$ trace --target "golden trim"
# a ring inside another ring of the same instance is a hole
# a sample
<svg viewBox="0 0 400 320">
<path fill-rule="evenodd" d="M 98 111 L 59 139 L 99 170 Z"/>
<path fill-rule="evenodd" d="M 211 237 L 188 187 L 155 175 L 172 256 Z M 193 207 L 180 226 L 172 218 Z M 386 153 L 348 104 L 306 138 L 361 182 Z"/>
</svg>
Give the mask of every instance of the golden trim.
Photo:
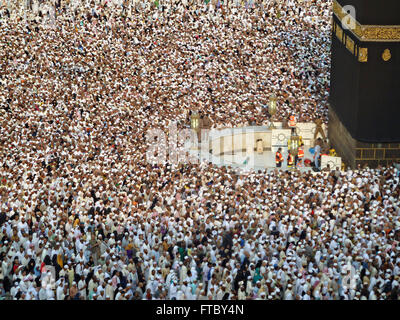
<svg viewBox="0 0 400 320">
<path fill-rule="evenodd" d="M 344 35 L 343 31 L 340 26 L 335 23 L 334 22 L 333 29 L 336 36 L 343 45 L 349 50 L 351 54 L 357 57 L 357 50 L 358 46 L 354 43 L 356 42 L 348 36 L 347 35 L 344 39 L 343 35 Z"/>
<path fill-rule="evenodd" d="M 385 26 L 373 25 L 362 25 L 355 19 L 345 11 L 344 11 L 342 6 L 335 0 L 334 0 L 333 5 L 333 12 L 339 20 L 343 22 L 345 17 L 349 19 L 345 21 L 348 26 L 354 24 L 356 28 L 349 28 L 348 30 L 354 34 L 360 41 L 381 42 L 400 42 L 400 25 L 389 25 Z"/>
<path fill-rule="evenodd" d="M 385 49 L 382 55 L 382 59 L 387 62 L 388 61 L 390 60 L 392 56 L 391 55 L 391 51 L 389 49 Z"/>
<path fill-rule="evenodd" d="M 386 151 L 390 151 L 394 149 L 386 148 L 381 148 L 374 147 L 370 148 L 355 148 L 356 154 L 355 160 L 377 161 L 389 161 L 394 159 L 395 160 L 399 158 L 387 158 L 386 155 Z M 373 151 L 374 153 L 374 158 L 372 158 L 364 157 L 364 150 L 365 152 L 369 151 Z M 377 157 L 376 153 L 378 150 L 381 151 L 383 151 L 383 153 L 382 157 Z M 357 152 L 360 151 L 361 153 L 361 157 L 357 157 Z"/>
<path fill-rule="evenodd" d="M 347 35 L 346 40 L 346 47 L 353 55 L 354 53 L 354 44 L 355 44 L 353 40 L 349 37 Z"/>
<path fill-rule="evenodd" d="M 359 48 L 359 52 L 358 57 L 359 62 L 364 62 L 362 63 L 368 62 L 368 48 Z"/>
<path fill-rule="evenodd" d="M 343 31 L 341 27 L 337 25 L 336 31 L 336 35 L 341 42 L 343 41 Z"/>
</svg>

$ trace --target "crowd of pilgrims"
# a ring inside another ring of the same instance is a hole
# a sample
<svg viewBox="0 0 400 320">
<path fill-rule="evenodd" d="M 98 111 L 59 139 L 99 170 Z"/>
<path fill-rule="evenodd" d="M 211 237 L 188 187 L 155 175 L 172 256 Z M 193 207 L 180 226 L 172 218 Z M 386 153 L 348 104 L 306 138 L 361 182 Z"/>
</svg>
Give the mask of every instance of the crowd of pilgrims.
<svg viewBox="0 0 400 320">
<path fill-rule="evenodd" d="M 53 10 L 38 8 L 34 1 L 27 1 L 23 10 L 3 1 L 0 12 L 0 294 L 3 299 L 28 300 L 136 300 L 149 299 L 244 300 L 337 300 L 346 299 L 377 300 L 398 299 L 400 268 L 400 204 L 399 169 L 395 166 L 342 171 L 308 172 L 277 170 L 240 173 L 229 167 L 218 167 L 206 162 L 195 164 L 152 164 L 146 161 L 146 132 L 153 128 L 165 129 L 174 121 L 180 129 L 189 126 L 193 109 L 208 117 L 214 128 L 266 124 L 271 116 L 264 110 L 272 93 L 278 97 L 278 111 L 274 120 L 283 120 L 294 114 L 300 122 L 321 119 L 326 123 L 330 57 L 332 1 L 167 1 L 56 1 L 48 3 Z"/>
</svg>

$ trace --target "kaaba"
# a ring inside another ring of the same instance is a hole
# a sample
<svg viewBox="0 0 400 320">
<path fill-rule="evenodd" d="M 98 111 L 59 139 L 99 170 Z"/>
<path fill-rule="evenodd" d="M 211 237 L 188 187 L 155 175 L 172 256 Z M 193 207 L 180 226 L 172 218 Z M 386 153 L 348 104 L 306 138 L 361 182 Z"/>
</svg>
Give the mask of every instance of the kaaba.
<svg viewBox="0 0 400 320">
<path fill-rule="evenodd" d="M 365 165 L 374 168 L 380 165 L 387 166 L 400 160 L 400 4 L 400 0 L 334 0 L 333 5 L 331 61 L 331 76 L 329 106 L 329 138 L 331 143 L 346 164 L 352 168 Z"/>
</svg>

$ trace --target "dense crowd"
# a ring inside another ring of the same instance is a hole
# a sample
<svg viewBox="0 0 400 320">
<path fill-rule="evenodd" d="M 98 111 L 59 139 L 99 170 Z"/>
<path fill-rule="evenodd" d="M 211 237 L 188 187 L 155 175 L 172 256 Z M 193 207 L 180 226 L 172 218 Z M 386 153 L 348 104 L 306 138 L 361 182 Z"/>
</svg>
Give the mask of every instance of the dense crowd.
<svg viewBox="0 0 400 320">
<path fill-rule="evenodd" d="M 188 126 L 190 113 L 195 109 L 210 117 L 213 127 L 228 127 L 268 121 L 264 108 L 272 94 L 277 94 L 279 109 L 275 120 L 285 120 L 294 113 L 300 122 L 321 119 L 326 122 L 330 59 L 331 1 L 268 1 L 246 4 L 234 1 L 178 2 L 125 2 L 117 7 L 111 1 L 95 0 L 71 12 L 68 2 L 56 1 L 56 20 L 46 12 L 22 14 L 3 6 L 0 11 L 0 261 L 0 296 L 21 300 L 74 299 L 103 300 L 175 299 L 303 299 L 398 299 L 400 268 L 400 204 L 399 169 L 395 167 L 312 173 L 279 170 L 241 175 L 229 167 L 217 167 L 205 162 L 198 164 L 151 164 L 146 161 L 146 132 L 153 128 L 166 129 L 174 120 L 180 128 Z"/>
</svg>

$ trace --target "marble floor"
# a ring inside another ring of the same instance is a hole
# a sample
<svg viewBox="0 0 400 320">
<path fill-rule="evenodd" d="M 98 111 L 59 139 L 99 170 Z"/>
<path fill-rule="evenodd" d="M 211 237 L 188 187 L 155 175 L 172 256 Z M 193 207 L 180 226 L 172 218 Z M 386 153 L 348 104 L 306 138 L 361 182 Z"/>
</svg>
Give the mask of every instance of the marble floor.
<svg viewBox="0 0 400 320">
<path fill-rule="evenodd" d="M 215 165 L 222 166 L 228 166 L 242 170 L 248 171 L 252 169 L 255 170 L 265 170 L 263 169 L 271 170 L 275 169 L 275 153 L 271 151 L 265 151 L 261 154 L 254 152 L 247 153 L 243 152 L 230 155 L 215 156 L 206 151 L 205 147 L 203 151 L 191 150 L 190 152 L 197 155 L 197 157 L 200 157 L 202 161 L 206 161 L 211 162 Z M 282 169 L 287 170 L 288 168 L 286 164 L 287 155 L 287 148 L 283 148 L 282 154 L 285 160 Z M 305 151 L 305 159 L 312 159 L 313 157 L 309 151 L 309 147 L 306 147 L 304 151 Z M 301 167 L 300 170 L 303 171 L 308 171 L 312 169 L 309 167 Z"/>
</svg>

